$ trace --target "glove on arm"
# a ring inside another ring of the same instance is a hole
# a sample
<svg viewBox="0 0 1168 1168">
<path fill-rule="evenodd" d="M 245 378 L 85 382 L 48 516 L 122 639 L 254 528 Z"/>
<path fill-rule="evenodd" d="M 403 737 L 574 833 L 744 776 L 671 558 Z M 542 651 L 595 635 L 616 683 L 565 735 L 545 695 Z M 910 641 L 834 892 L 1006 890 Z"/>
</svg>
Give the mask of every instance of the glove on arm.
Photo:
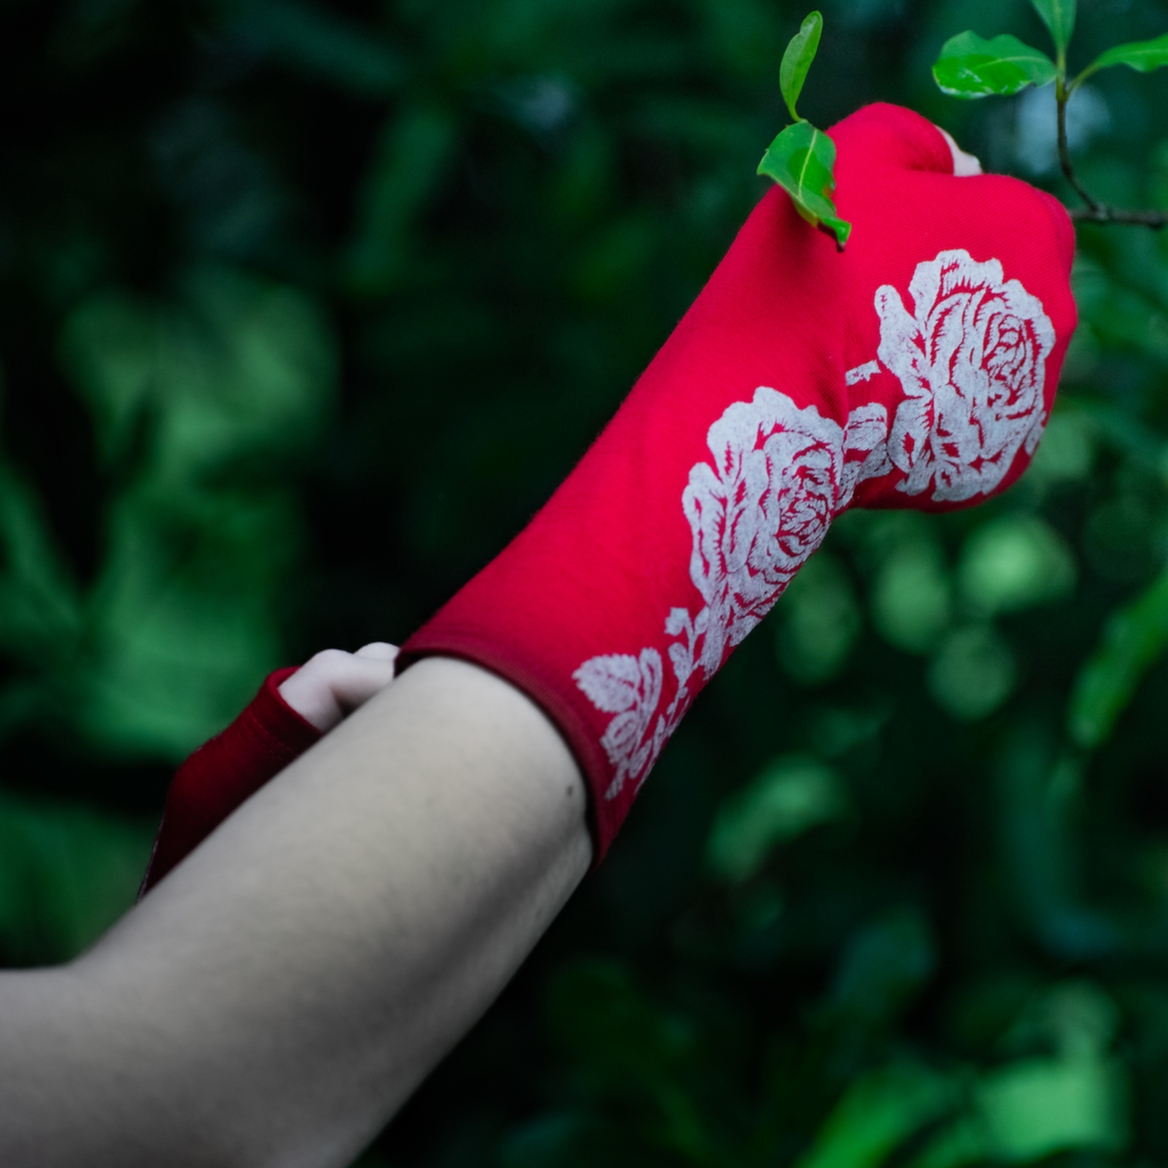
<svg viewBox="0 0 1168 1168">
<path fill-rule="evenodd" d="M 845 254 L 800 218 L 777 187 L 755 209 L 710 281 L 598 440 L 528 527 L 402 647 L 402 665 L 434 652 L 464 657 L 498 673 L 531 696 L 559 726 L 586 775 L 592 794 L 597 859 L 604 855 L 639 787 L 697 693 L 770 608 L 839 512 L 850 505 L 944 510 L 977 502 L 1013 483 L 1033 454 L 1048 414 L 1076 314 L 1068 285 L 1074 232 L 1060 203 L 1019 181 L 999 176 L 954 177 L 950 147 L 936 127 L 904 108 L 872 105 L 835 126 L 837 205 L 855 226 Z"/>
<path fill-rule="evenodd" d="M 274 671 L 265 680 L 255 698 L 227 729 L 198 748 L 179 768 L 168 790 L 162 821 L 139 895 L 140 899 L 242 803 L 320 738 L 322 733 L 287 704 L 277 687 L 299 668 L 293 667 Z"/>
</svg>

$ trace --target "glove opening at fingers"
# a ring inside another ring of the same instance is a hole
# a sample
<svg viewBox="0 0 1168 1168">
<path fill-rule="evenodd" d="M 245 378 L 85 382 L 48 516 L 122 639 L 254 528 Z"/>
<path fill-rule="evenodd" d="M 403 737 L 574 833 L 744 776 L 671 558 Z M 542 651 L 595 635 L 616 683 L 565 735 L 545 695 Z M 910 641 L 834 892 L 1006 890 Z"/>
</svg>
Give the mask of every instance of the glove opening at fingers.
<svg viewBox="0 0 1168 1168">
<path fill-rule="evenodd" d="M 962 150 L 951 135 L 941 127 L 937 127 L 949 146 L 952 155 L 953 165 L 953 174 L 958 177 L 967 177 L 984 173 L 980 161 L 977 157 Z"/>
</svg>

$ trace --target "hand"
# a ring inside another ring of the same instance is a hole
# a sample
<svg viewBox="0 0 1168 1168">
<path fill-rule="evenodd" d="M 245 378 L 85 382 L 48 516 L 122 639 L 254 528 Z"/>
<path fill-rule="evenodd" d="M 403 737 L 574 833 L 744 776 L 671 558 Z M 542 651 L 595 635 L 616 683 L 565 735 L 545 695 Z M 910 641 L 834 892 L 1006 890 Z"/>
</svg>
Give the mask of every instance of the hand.
<svg viewBox="0 0 1168 1168">
<path fill-rule="evenodd" d="M 290 707 L 322 733 L 326 733 L 392 681 L 398 648 L 385 642 L 372 642 L 351 653 L 337 649 L 327 649 L 318 653 L 278 686 L 279 693 Z"/>
<path fill-rule="evenodd" d="M 267 678 L 256 696 L 230 726 L 193 752 L 177 771 L 168 791 L 163 818 L 140 893 L 140 898 L 208 836 L 233 811 L 352 712 L 393 681 L 396 646 L 375 641 L 352 654 L 334 649 L 319 652 L 301 669 L 277 671 Z"/>
<path fill-rule="evenodd" d="M 977 157 L 962 150 L 950 134 L 941 127 L 936 127 L 942 135 L 949 146 L 953 160 L 953 174 L 957 177 L 965 177 L 982 174 L 983 170 Z"/>
</svg>

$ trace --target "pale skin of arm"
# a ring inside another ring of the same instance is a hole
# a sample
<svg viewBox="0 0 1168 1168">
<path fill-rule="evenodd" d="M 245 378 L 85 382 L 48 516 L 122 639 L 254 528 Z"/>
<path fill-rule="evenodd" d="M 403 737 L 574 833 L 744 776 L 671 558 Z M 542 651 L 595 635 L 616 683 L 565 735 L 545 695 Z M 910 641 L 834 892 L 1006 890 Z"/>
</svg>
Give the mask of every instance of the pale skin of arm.
<svg viewBox="0 0 1168 1168">
<path fill-rule="evenodd" d="M 439 658 L 422 661 L 380 692 L 239 809 L 92 949 L 64 968 L 0 974 L 0 1162 L 9 1168 L 173 1166 L 344 1168 L 495 998 L 583 877 L 591 860 L 583 778 L 557 730 L 529 699 L 501 679 L 466 662 Z"/>
<path fill-rule="evenodd" d="M 591 861 L 584 780 L 562 737 L 538 707 L 505 681 L 469 663 L 439 657 L 421 662 L 392 684 L 394 647 L 378 643 L 351 655 L 326 649 L 280 687 L 284 699 L 328 736 L 244 804 L 84 956 L 57 969 L 0 973 L 0 1163 L 7 1168 L 345 1168 L 495 998 L 580 882 Z M 957 176 L 981 173 L 980 164 L 947 135 Z"/>
</svg>

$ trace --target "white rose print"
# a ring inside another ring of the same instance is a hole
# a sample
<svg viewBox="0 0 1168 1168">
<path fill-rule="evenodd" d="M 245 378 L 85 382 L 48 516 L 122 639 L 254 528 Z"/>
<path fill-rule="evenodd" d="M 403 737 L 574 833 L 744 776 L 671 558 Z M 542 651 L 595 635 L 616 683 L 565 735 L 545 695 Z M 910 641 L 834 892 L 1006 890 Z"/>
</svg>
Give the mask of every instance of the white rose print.
<svg viewBox="0 0 1168 1168">
<path fill-rule="evenodd" d="M 772 607 L 782 589 L 823 538 L 835 510 L 843 460 L 843 429 L 831 419 L 823 418 L 814 406 L 799 410 L 789 398 L 771 388 L 759 388 L 751 403 L 735 403 L 709 429 L 708 442 L 715 464 L 697 463 L 692 469 L 681 501 L 693 535 L 690 575 L 710 612 L 700 664 L 709 676 L 721 665 L 726 650 L 739 644 Z"/>
<path fill-rule="evenodd" d="M 918 265 L 909 287 L 915 308 L 911 316 L 894 287 L 879 287 L 874 302 L 881 321 L 880 361 L 898 377 L 906 395 L 893 420 L 888 445 L 889 459 L 907 476 L 898 489 L 917 495 L 934 485 L 933 500 L 958 502 L 992 491 L 1001 482 L 1021 446 L 1032 454 L 1045 424 L 1044 401 L 1045 362 L 1054 345 L 1054 329 L 1040 302 L 1016 280 L 1004 281 L 1000 261 L 975 262 L 965 250 L 951 250 Z"/>
<path fill-rule="evenodd" d="M 887 369 L 899 379 L 904 395 L 890 424 L 886 406 L 874 401 L 851 410 L 845 427 L 772 388 L 759 387 L 751 401 L 731 404 L 706 434 L 713 461 L 694 464 L 680 501 L 693 535 L 689 577 L 705 604 L 694 617 L 686 607 L 672 607 L 664 626 L 677 691 L 667 708 L 658 714 L 663 692 L 663 660 L 657 648 L 590 658 L 572 676 L 596 708 L 614 715 L 600 741 L 616 773 L 605 795 L 614 799 L 629 781 L 640 786 L 700 686 L 770 610 L 794 574 L 821 542 L 833 517 L 849 503 L 859 482 L 898 470 L 904 475 L 897 488 L 915 496 L 934 486 L 934 500 L 959 502 L 998 487 L 1021 447 L 1032 454 L 1043 429 L 1045 362 L 1054 345 L 1054 331 L 1041 303 L 1016 280 L 1004 281 L 1000 261 L 975 262 L 964 250 L 949 250 L 917 266 L 909 288 L 915 310 L 910 314 L 893 286 L 879 287 L 874 302 L 880 322 L 878 357 L 847 372 L 844 384 L 852 388 Z"/>
<path fill-rule="evenodd" d="M 591 657 L 572 676 L 597 709 L 615 714 L 600 742 L 616 772 L 606 795 L 614 799 L 628 780 L 642 781 L 688 707 L 694 691 L 689 682 L 699 670 L 708 678 L 772 607 L 790 579 L 820 543 L 835 512 L 848 501 L 857 481 L 891 469 L 882 448 L 889 427 L 883 406 L 870 405 L 854 412 L 846 430 L 811 406 L 799 409 L 788 396 L 761 386 L 750 403 L 733 403 L 707 433 L 713 464 L 702 462 L 692 468 L 681 502 L 693 535 L 690 576 L 705 605 L 694 618 L 687 608 L 673 607 L 665 623 L 669 657 L 678 689 L 668 708 L 653 723 L 662 690 L 662 659 L 656 648 L 643 649 L 639 658 L 621 654 Z"/>
</svg>

